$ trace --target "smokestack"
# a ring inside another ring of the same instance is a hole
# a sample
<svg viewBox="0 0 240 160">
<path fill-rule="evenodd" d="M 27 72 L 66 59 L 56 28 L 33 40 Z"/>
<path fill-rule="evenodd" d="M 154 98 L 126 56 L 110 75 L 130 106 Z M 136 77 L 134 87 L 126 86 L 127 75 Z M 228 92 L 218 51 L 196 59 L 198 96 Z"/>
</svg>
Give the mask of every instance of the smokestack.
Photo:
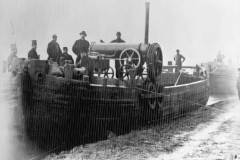
<svg viewBox="0 0 240 160">
<path fill-rule="evenodd" d="M 146 9 L 145 22 L 145 36 L 144 43 L 147 44 L 148 44 L 149 32 L 149 14 L 150 2 L 146 2 L 145 5 Z"/>
</svg>

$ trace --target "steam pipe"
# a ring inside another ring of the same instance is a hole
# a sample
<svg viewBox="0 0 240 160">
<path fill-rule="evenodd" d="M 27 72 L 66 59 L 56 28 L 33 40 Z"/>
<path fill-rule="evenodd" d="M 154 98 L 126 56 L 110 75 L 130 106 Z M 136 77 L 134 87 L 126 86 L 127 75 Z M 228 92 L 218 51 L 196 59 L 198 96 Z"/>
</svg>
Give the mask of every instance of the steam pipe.
<svg viewBox="0 0 240 160">
<path fill-rule="evenodd" d="M 149 40 L 148 37 L 149 39 L 149 14 L 150 2 L 146 2 L 145 5 L 146 9 L 145 24 L 145 36 L 144 43 L 147 44 L 148 44 Z"/>
</svg>

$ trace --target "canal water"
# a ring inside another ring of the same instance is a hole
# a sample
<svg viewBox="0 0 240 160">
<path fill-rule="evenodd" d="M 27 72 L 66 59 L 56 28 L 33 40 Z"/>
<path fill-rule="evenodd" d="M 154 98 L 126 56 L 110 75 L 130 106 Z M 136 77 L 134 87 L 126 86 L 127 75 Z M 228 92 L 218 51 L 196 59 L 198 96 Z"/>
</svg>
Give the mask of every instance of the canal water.
<svg viewBox="0 0 240 160">
<path fill-rule="evenodd" d="M 42 151 L 39 151 L 37 147 L 31 144 L 27 139 L 24 133 L 24 128 L 20 102 L 20 98 L 19 85 L 14 77 L 10 74 L 4 73 L 6 74 L 1 74 L 0 79 L 0 135 L 0 153 L 1 159 L 8 160 L 19 160 L 38 159 L 42 156 Z"/>
</svg>

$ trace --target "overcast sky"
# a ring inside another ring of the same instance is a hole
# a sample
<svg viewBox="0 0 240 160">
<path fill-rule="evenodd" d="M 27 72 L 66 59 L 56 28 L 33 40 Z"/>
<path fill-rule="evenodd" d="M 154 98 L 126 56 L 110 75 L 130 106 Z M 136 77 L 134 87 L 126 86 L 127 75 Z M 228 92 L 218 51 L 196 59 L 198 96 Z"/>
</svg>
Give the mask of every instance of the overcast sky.
<svg viewBox="0 0 240 160">
<path fill-rule="evenodd" d="M 46 58 L 46 48 L 47 44 L 51 39 L 52 34 L 57 34 L 59 43 L 61 47 L 66 46 L 71 48 L 75 40 L 79 38 L 79 32 L 83 30 L 87 31 L 89 41 L 98 41 L 102 39 L 107 42 L 115 38 L 116 31 L 121 31 L 123 39 L 130 43 L 138 43 L 143 42 L 144 36 L 145 6 L 145 0 L 0 0 L 0 58 L 6 58 L 9 53 L 11 43 L 16 42 L 19 56 L 27 56 L 27 52 L 31 47 L 31 40 L 35 38 L 38 42 L 38 52 L 42 58 Z M 220 50 L 223 54 L 236 60 L 240 52 L 240 0 L 150 0 L 150 33 L 149 38 L 150 42 L 158 42 L 162 47 L 165 63 L 172 58 L 177 48 L 181 50 L 183 55 L 187 58 L 186 64 L 194 64 L 206 61 L 212 60 Z"/>
</svg>

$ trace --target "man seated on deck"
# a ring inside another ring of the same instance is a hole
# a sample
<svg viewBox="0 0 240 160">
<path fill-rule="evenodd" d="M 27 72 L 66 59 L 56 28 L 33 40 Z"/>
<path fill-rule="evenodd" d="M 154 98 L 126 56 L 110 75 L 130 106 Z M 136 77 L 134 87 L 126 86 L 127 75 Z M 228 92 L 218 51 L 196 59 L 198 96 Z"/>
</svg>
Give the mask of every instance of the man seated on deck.
<svg viewBox="0 0 240 160">
<path fill-rule="evenodd" d="M 174 58 L 175 62 L 176 67 L 177 65 L 175 72 L 178 73 L 179 73 L 182 67 L 183 62 L 185 61 L 185 57 L 184 56 L 180 54 L 180 50 L 178 48 L 176 51 L 177 53 Z"/>
<path fill-rule="evenodd" d="M 116 78 L 121 78 L 119 79 L 123 78 L 123 70 L 124 69 L 120 68 L 120 61 L 119 60 L 115 60 L 115 64 L 116 74 Z M 121 32 L 117 32 L 116 35 L 117 38 L 116 39 L 111 41 L 111 43 L 125 43 L 125 41 L 121 39 Z"/>
<path fill-rule="evenodd" d="M 71 55 L 69 54 L 68 53 L 68 48 L 67 47 L 63 47 L 63 52 L 60 58 L 60 64 L 61 66 L 65 65 L 66 61 L 67 62 L 70 64 L 74 64 L 74 61 Z"/>
</svg>

